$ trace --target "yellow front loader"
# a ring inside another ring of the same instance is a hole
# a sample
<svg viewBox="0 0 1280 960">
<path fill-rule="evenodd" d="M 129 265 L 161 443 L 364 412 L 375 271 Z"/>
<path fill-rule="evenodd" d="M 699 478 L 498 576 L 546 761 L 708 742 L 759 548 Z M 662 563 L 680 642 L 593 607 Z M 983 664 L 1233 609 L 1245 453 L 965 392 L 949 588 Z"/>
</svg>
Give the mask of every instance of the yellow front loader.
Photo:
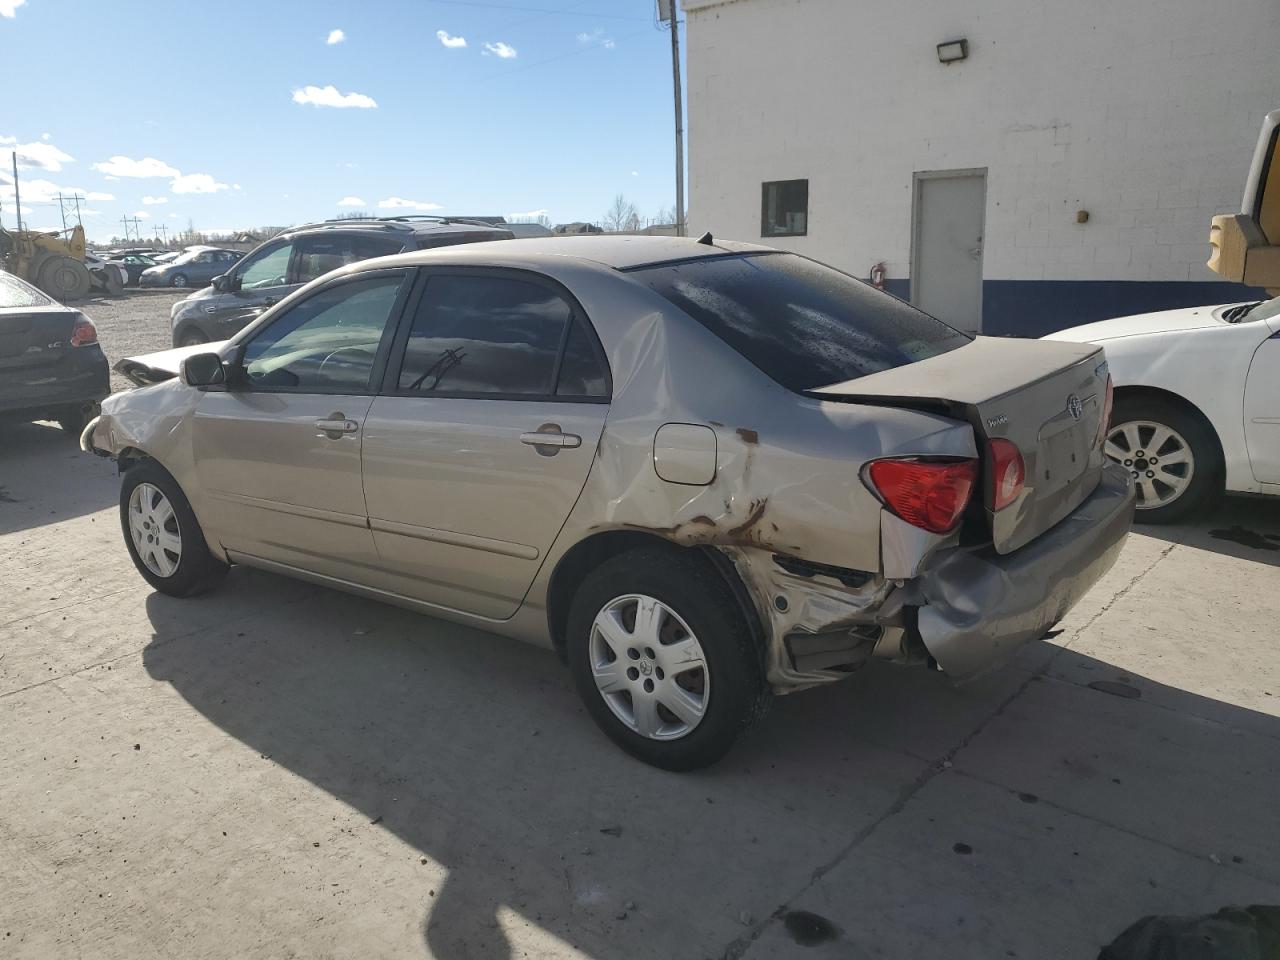
<svg viewBox="0 0 1280 960">
<path fill-rule="evenodd" d="M 1210 232 L 1211 255 L 1207 265 L 1225 278 L 1252 286 L 1264 287 L 1272 297 L 1280 294 L 1280 109 L 1268 114 L 1264 121 L 1251 166 L 1240 213 L 1214 216 Z"/>
<path fill-rule="evenodd" d="M 0 228 L 0 267 L 38 287 L 60 302 L 67 302 L 84 298 L 90 291 L 92 284 L 91 274 L 84 262 L 85 250 L 85 234 L 82 226 L 78 225 L 64 232 L 17 231 Z"/>
</svg>

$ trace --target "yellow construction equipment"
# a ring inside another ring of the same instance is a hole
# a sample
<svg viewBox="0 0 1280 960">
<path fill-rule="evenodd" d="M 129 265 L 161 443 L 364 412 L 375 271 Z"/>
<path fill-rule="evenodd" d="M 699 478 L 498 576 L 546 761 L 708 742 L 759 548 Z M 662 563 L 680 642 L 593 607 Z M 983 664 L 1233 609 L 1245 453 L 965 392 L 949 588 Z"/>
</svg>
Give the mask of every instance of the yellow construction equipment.
<svg viewBox="0 0 1280 960">
<path fill-rule="evenodd" d="M 1210 234 L 1211 256 L 1206 265 L 1225 278 L 1253 286 L 1265 287 L 1272 296 L 1280 295 L 1280 110 L 1275 110 L 1265 118 L 1253 158 L 1240 213 L 1219 215 L 1212 218 Z"/>
<path fill-rule="evenodd" d="M 91 291 L 92 277 L 84 262 L 85 250 L 85 234 L 82 226 L 77 225 L 63 233 L 0 229 L 0 268 L 37 286 L 62 303 L 84 298 Z"/>
</svg>

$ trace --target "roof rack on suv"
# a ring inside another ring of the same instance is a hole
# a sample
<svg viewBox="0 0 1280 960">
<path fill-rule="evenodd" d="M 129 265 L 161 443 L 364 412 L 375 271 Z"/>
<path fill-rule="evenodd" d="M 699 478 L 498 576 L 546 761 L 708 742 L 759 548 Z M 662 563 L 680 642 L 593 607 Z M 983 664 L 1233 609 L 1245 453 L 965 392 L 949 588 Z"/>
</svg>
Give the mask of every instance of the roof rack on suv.
<svg viewBox="0 0 1280 960">
<path fill-rule="evenodd" d="M 470 217 L 454 217 L 420 214 L 408 214 L 393 216 L 344 217 L 328 219 L 312 226 L 351 224 L 384 224 L 389 226 L 406 225 L 412 222 L 427 221 L 444 225 L 469 225 L 492 228 L 502 228 L 506 221 L 502 218 L 487 219 Z"/>
</svg>

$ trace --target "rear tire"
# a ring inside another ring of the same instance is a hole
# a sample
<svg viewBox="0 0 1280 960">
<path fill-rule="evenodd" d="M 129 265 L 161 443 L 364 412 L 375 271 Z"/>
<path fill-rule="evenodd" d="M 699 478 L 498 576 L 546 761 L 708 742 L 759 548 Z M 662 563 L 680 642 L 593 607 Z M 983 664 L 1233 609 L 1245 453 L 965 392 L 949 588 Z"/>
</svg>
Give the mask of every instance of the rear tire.
<svg viewBox="0 0 1280 960">
<path fill-rule="evenodd" d="M 171 287 L 176 288 L 184 288 L 188 286 L 186 274 L 179 273 L 172 276 L 170 283 Z"/>
<path fill-rule="evenodd" d="M 1184 518 L 1203 505 L 1208 497 L 1223 490 L 1222 456 L 1215 432 L 1203 418 L 1175 403 L 1157 396 L 1117 396 L 1105 447 L 1108 456 L 1129 471 L 1139 490 L 1135 522 L 1157 524 L 1173 522 Z"/>
<path fill-rule="evenodd" d="M 123 535 L 131 557 L 140 574 L 157 591 L 176 597 L 190 597 L 210 590 L 222 580 L 229 567 L 209 551 L 205 538 L 188 500 L 173 477 L 153 460 L 145 459 L 132 466 L 123 476 L 120 500 L 120 516 Z"/>
<path fill-rule="evenodd" d="M 87 296 L 92 286 L 92 278 L 88 269 L 82 262 L 68 256 L 57 255 L 47 258 L 40 267 L 38 286 L 46 293 L 63 303 L 81 299 Z"/>
<path fill-rule="evenodd" d="M 592 718 L 619 747 L 643 762 L 671 771 L 686 771 L 706 767 L 722 758 L 745 729 L 765 713 L 770 701 L 757 645 L 743 611 L 726 582 L 701 559 L 671 549 L 641 548 L 610 559 L 586 576 L 572 600 L 567 629 L 567 655 L 577 690 Z"/>
</svg>

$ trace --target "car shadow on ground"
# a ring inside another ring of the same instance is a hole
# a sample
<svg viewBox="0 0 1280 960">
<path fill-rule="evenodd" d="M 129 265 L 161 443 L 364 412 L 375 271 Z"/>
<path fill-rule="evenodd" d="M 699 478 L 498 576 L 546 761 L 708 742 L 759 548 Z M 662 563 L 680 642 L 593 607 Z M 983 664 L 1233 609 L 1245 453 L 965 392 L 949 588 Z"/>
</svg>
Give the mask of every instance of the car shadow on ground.
<svg viewBox="0 0 1280 960">
<path fill-rule="evenodd" d="M 985 882 L 990 892 L 966 900 L 971 932 L 1001 926 L 1001 912 L 1026 911 L 1101 945 L 1145 912 L 1194 912 L 1215 907 L 1186 894 L 1187 860 L 1169 863 L 1170 846 L 1201 860 L 1235 858 L 1222 870 L 1270 892 L 1280 869 L 1255 865 L 1280 863 L 1280 838 L 1258 828 L 1272 816 L 1266 784 L 1248 776 L 1280 762 L 1280 719 L 1178 690 L 1043 642 L 1027 652 L 1038 673 L 1018 666 L 957 690 L 927 671 L 873 665 L 841 684 L 777 700 L 772 715 L 713 770 L 679 776 L 648 768 L 619 753 L 591 724 L 556 658 L 542 649 L 314 587 L 252 618 L 235 617 L 236 584 L 271 588 L 272 576 L 237 567 L 223 588 L 226 620 L 192 631 L 190 606 L 155 593 L 146 601 L 155 636 L 144 652 L 144 666 L 227 734 L 345 803 L 449 871 L 441 890 L 417 890 L 428 955 L 444 958 L 513 957 L 512 927 L 532 927 L 591 956 L 661 957 L 718 955 L 754 921 L 766 918 L 877 823 L 882 854 L 864 853 L 847 896 L 892 912 L 948 903 L 952 888 Z M 977 869 L 952 852 L 984 831 L 1017 836 L 1011 859 L 990 851 L 979 876 L 939 877 L 938 870 Z M 912 825 L 909 798 L 928 785 L 979 792 L 977 801 L 944 804 Z M 938 924 L 940 938 L 955 935 L 955 915 L 932 909 L 909 924 Z M 1064 808 L 1086 828 L 1074 837 L 1048 816 Z M 1035 943 L 1009 941 L 1022 956 L 1037 955 Z"/>
<path fill-rule="evenodd" d="M 1238 558 L 1280 566 L 1280 498 L 1232 496 L 1219 498 L 1207 505 L 1190 521 L 1169 525 L 1138 524 L 1135 531 L 1154 538 Z"/>
<path fill-rule="evenodd" d="M 78 439 L 67 434 L 54 422 L 0 422 L 0 534 L 28 530 L 97 512 L 116 503 L 119 487 L 114 463 L 82 452 L 78 445 Z"/>
</svg>

